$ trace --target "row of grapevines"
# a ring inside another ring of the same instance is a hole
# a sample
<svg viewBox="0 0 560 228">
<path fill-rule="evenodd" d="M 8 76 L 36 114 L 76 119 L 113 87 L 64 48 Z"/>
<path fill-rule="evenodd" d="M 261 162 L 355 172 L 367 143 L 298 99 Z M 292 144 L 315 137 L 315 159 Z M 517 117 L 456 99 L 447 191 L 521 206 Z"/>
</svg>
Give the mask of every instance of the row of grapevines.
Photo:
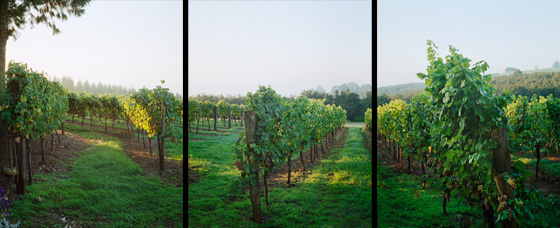
<svg viewBox="0 0 560 228">
<path fill-rule="evenodd" d="M 180 102 L 167 89 L 160 86 L 155 87 L 157 88 L 151 90 L 147 89 L 141 89 L 137 92 L 129 96 L 122 97 L 120 101 L 120 105 L 124 110 L 133 125 L 146 131 L 149 137 L 157 136 L 158 138 L 163 135 L 172 139 L 176 143 L 182 143 L 183 138 L 177 128 L 171 127 L 173 123 L 178 122 L 180 118 L 180 111 L 178 110 Z M 162 109 L 164 100 L 165 102 L 165 129 L 162 129 Z"/>
<path fill-rule="evenodd" d="M 536 169 L 536 180 L 539 176 L 539 166 L 541 155 L 541 151 L 548 153 L 557 152 L 560 141 L 560 99 L 551 96 L 545 97 L 533 95 L 531 98 L 523 96 L 518 96 L 516 100 L 508 105 L 505 111 L 510 123 L 511 130 L 509 134 L 511 140 L 512 148 L 515 152 L 523 152 L 532 151 L 533 156 L 537 158 Z"/>
<path fill-rule="evenodd" d="M 8 128 L 17 134 L 29 138 L 36 138 L 52 132 L 61 125 L 63 118 L 63 113 L 68 109 L 68 102 L 65 95 L 65 89 L 57 82 L 52 82 L 47 80 L 43 73 L 35 72 L 28 68 L 26 64 L 10 62 L 7 71 L 8 98 L 5 102 L 7 109 L 2 113 L 2 117 L 8 125 Z"/>
<path fill-rule="evenodd" d="M 188 120 L 189 128 L 194 122 L 202 120 L 202 124 L 204 124 L 204 117 L 206 120 L 209 131 L 210 129 L 210 119 L 212 119 L 216 116 L 215 110 L 216 106 L 218 109 L 218 118 L 221 118 L 224 122 L 224 128 L 225 126 L 225 119 L 231 117 L 236 125 L 242 124 L 242 110 L 246 110 L 245 105 L 229 104 L 222 100 L 215 104 L 209 101 L 200 102 L 195 100 L 189 99 L 188 110 Z M 181 116 L 182 119 L 182 113 Z"/>
<path fill-rule="evenodd" d="M 7 83 L 7 95 L 3 103 L 3 108 L 0 117 L 6 123 L 8 128 L 16 137 L 17 151 L 17 158 L 18 182 L 16 191 L 20 194 L 25 194 L 24 170 L 23 166 L 26 162 L 29 184 L 32 184 L 31 151 L 29 140 L 33 138 L 41 138 L 42 147 L 43 163 L 45 162 L 44 142 L 43 137 L 47 134 L 51 133 L 62 125 L 64 114 L 68 108 L 68 101 L 66 98 L 66 91 L 60 83 L 47 80 L 43 73 L 36 72 L 31 69 L 25 64 L 10 62 L 6 71 Z M 24 145 L 28 147 L 26 155 Z"/>
<path fill-rule="evenodd" d="M 530 194 L 525 189 L 524 182 L 528 176 L 523 163 L 518 161 L 510 168 L 498 169 L 495 151 L 502 142 L 492 137 L 492 133 L 502 132 L 498 129 L 509 129 L 506 115 L 504 112 L 507 102 L 513 99 L 507 94 L 501 97 L 493 95 L 493 86 L 489 83 L 491 76 L 480 74 L 488 68 L 487 62 L 481 61 L 470 67 L 470 60 L 457 52 L 458 50 L 450 46 L 449 50 L 451 54 L 444 59 L 435 56 L 437 47 L 429 40 L 428 59 L 430 63 L 426 74 L 417 74 L 420 78 L 426 80 L 425 93 L 415 96 L 409 105 L 399 99 L 378 108 L 378 130 L 385 143 L 399 155 L 398 151 L 405 147 L 404 154 L 416 158 L 433 170 L 441 178 L 432 180 L 434 184 L 439 185 L 444 192 L 443 207 L 445 215 L 445 206 L 452 196 L 459 196 L 463 201 L 474 207 L 482 208 L 485 220 L 490 223 L 499 222 L 508 227 L 531 215 L 529 203 Z M 509 153 L 506 152 L 505 164 L 509 163 Z M 529 130 L 527 134 L 536 134 Z M 402 151 L 400 159 L 402 163 Z M 546 126 L 540 125 L 541 129 Z"/>
<path fill-rule="evenodd" d="M 364 114 L 365 125 L 364 128 L 367 128 L 371 130 L 373 125 L 372 124 L 372 109 L 370 108 L 368 108 Z"/>
<path fill-rule="evenodd" d="M 245 132 L 240 133 L 239 138 L 235 145 L 235 164 L 241 172 L 241 179 L 237 180 L 240 187 L 249 186 L 258 186 L 259 175 L 262 171 L 265 186 L 267 189 L 267 174 L 289 157 L 295 152 L 300 151 L 303 147 L 316 145 L 324 139 L 332 139 L 329 134 L 343 125 L 346 119 L 346 111 L 339 107 L 324 105 L 324 101 L 309 99 L 302 97 L 292 101 L 282 97 L 269 87 L 260 86 L 259 90 L 254 93 L 248 92 L 246 102 L 249 110 L 245 113 L 253 112 L 256 123 L 254 135 L 247 136 Z M 260 221 L 260 197 L 251 187 L 254 221 Z M 266 189 L 264 195 L 268 195 Z M 266 202 L 268 206 L 268 196 Z"/>
</svg>

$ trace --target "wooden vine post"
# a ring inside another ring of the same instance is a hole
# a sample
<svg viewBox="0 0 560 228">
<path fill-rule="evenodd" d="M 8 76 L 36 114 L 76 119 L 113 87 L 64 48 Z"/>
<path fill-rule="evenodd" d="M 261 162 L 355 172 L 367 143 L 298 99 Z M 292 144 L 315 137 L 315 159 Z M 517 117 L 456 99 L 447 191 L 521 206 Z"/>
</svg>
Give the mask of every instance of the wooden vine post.
<svg viewBox="0 0 560 228">
<path fill-rule="evenodd" d="M 164 138 L 165 126 L 165 99 L 163 99 L 162 106 L 162 127 L 160 140 L 159 144 L 160 143 L 159 149 L 160 149 L 159 154 L 160 166 L 160 170 L 163 171 L 165 170 L 165 165 L 164 161 L 165 153 L 165 142 Z"/>
<path fill-rule="evenodd" d="M 32 185 L 32 168 L 31 147 L 31 138 L 27 139 L 26 142 L 27 154 L 28 164 L 27 163 L 29 183 L 28 185 Z"/>
<path fill-rule="evenodd" d="M 260 191 L 259 176 L 259 172 L 258 168 L 253 171 L 255 175 L 254 179 L 256 183 L 250 186 L 250 198 L 252 206 L 253 214 L 253 221 L 261 223 L 261 210 Z M 245 129 L 246 133 L 247 145 L 249 152 L 249 154 L 253 154 L 254 152 L 250 146 L 256 136 L 256 129 L 257 125 L 256 120 L 256 116 L 254 111 L 245 111 L 244 115 L 245 119 Z"/>
<path fill-rule="evenodd" d="M 217 105 L 214 109 L 214 130 L 217 131 L 217 126 L 218 112 L 218 108 Z"/>
<path fill-rule="evenodd" d="M 244 118 L 244 108 L 242 108 L 241 111 L 241 127 L 245 126 L 243 124 L 244 120 L 243 122 Z"/>
<path fill-rule="evenodd" d="M 196 135 L 198 135 L 199 127 L 200 120 L 202 117 L 202 112 L 201 114 L 202 108 L 202 104 L 200 104 L 199 107 L 199 115 L 197 119 L 197 126 Z"/>
<path fill-rule="evenodd" d="M 228 108 L 228 129 L 231 129 L 231 104 Z"/>
<path fill-rule="evenodd" d="M 508 133 L 507 129 L 504 128 L 500 129 L 495 129 L 491 131 L 491 138 L 495 139 L 498 143 L 498 147 L 493 150 L 493 169 L 495 170 L 494 177 L 495 182 L 501 197 L 507 196 L 507 199 L 501 199 L 506 203 L 508 199 L 514 199 L 514 194 L 513 187 L 505 180 L 501 174 L 505 172 L 511 175 L 512 174 L 510 152 L 508 147 L 509 143 L 508 137 Z M 518 226 L 516 220 L 512 217 L 508 217 L 508 219 L 502 220 L 502 227 L 509 228 L 517 228 Z M 504 210 L 514 211 L 514 205 L 508 204 Z"/>
<path fill-rule="evenodd" d="M 17 177 L 18 181 L 16 187 L 16 193 L 19 194 L 25 194 L 26 192 L 26 188 L 24 175 L 24 171 L 25 149 L 25 138 L 20 136 L 15 139 L 16 143 L 17 165 L 18 175 L 17 173 L 18 179 Z"/>
</svg>

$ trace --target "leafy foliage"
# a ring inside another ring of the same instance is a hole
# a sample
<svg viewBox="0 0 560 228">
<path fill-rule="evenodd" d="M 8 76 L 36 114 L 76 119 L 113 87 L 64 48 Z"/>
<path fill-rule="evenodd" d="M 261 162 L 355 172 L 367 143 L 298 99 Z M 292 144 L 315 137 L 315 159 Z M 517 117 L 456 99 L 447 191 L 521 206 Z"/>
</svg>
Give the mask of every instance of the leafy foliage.
<svg viewBox="0 0 560 228">
<path fill-rule="evenodd" d="M 273 171 L 276 165 L 282 163 L 290 153 L 298 150 L 303 145 L 313 145 L 317 143 L 336 128 L 341 126 L 346 120 L 346 111 L 339 107 L 324 104 L 321 100 L 309 100 L 303 96 L 293 101 L 282 97 L 269 87 L 260 86 L 256 93 L 248 92 L 246 101 L 249 111 L 254 110 L 257 124 L 256 129 L 256 137 L 249 143 L 250 151 L 247 145 L 246 132 L 241 132 L 235 146 L 235 163 L 242 172 L 240 187 L 254 184 L 254 178 L 249 178 L 257 172 Z"/>
<path fill-rule="evenodd" d="M 61 125 L 63 119 L 63 115 L 68 108 L 68 102 L 66 92 L 62 86 L 57 82 L 51 82 L 47 80 L 43 73 L 35 72 L 28 68 L 26 64 L 10 62 L 7 74 L 7 83 L 8 87 L 7 94 L 7 99 L 4 103 L 7 109 L 1 113 L 1 118 L 6 121 L 8 128 L 17 134 L 29 138 L 38 138 L 52 132 Z"/>
</svg>

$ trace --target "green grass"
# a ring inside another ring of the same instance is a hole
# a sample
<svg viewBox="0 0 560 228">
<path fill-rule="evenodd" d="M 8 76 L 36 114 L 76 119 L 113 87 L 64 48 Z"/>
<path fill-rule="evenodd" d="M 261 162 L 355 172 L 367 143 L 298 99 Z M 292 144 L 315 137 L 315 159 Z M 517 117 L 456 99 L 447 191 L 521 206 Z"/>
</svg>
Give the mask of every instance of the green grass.
<svg viewBox="0 0 560 228">
<path fill-rule="evenodd" d="M 542 168 L 546 173 L 553 175 L 557 177 L 560 177 L 560 163 L 543 159 L 541 158 L 539 162 L 539 172 Z M 515 162 L 515 160 L 519 160 L 526 164 L 527 165 L 533 167 L 531 168 L 535 168 L 537 163 L 537 159 L 533 157 L 526 157 L 528 156 L 532 156 L 527 154 L 522 157 L 519 157 L 512 155 L 512 158 Z"/>
<path fill-rule="evenodd" d="M 85 137 L 95 139 L 109 138 L 112 140 L 118 140 L 118 139 L 110 136 L 106 136 L 101 133 L 96 132 L 92 131 L 89 127 L 85 126 L 83 127 L 79 124 L 73 124 L 67 123 L 65 126 L 69 131 L 74 132 L 78 132 Z M 183 161 L 183 144 L 177 144 L 173 143 L 170 139 L 166 139 L 165 147 L 165 151 L 166 157 L 172 160 L 178 160 Z M 182 129 L 179 128 L 179 130 L 182 135 Z"/>
<path fill-rule="evenodd" d="M 181 145 L 173 143 L 171 140 L 167 139 L 165 139 L 165 156 L 170 159 L 173 160 L 178 160 L 183 161 L 183 147 L 184 143 L 180 144 Z M 182 129 L 180 129 L 182 135 Z"/>
<path fill-rule="evenodd" d="M 116 129 L 127 130 L 126 123 L 127 122 L 117 119 L 114 126 Z M 105 123 L 105 119 L 103 118 L 102 117 L 100 122 L 98 117 L 94 116 L 92 121 L 94 125 L 102 126 L 104 130 Z M 112 131 L 112 121 L 111 119 L 107 119 L 107 127 L 110 132 Z M 91 119 L 89 115 L 85 116 L 84 125 L 85 127 L 85 124 L 90 124 Z M 74 121 L 77 122 L 81 127 L 82 118 L 78 116 L 75 116 Z M 64 117 L 66 122 L 67 121 L 71 121 L 72 120 L 72 116 L 71 115 L 67 115 Z"/>
<path fill-rule="evenodd" d="M 481 227 L 482 218 L 482 214 L 466 205 L 458 205 L 459 200 L 454 198 L 447 204 L 447 213 L 451 215 L 447 217 L 443 215 L 442 204 L 442 198 L 438 197 L 442 193 L 429 189 L 424 191 L 419 184 L 420 182 L 419 178 L 411 179 L 411 175 L 397 175 L 388 167 L 377 165 L 377 205 L 378 227 L 461 227 L 456 218 L 458 212 L 469 212 L 479 216 L 475 219 L 480 223 L 473 223 L 472 227 Z"/>
<path fill-rule="evenodd" d="M 87 149 L 81 157 L 76 159 L 71 171 L 64 176 L 52 175 L 36 175 L 40 178 L 47 178 L 45 182 L 36 182 L 28 188 L 28 192 L 11 205 L 9 221 L 22 221 L 22 227 L 64 227 L 61 217 L 65 217 L 68 222 L 74 221 L 81 226 L 98 227 L 182 227 L 183 219 L 183 189 L 165 185 L 156 177 L 143 177 L 139 166 L 125 155 L 122 148 L 122 143 L 119 139 L 88 131 L 80 126 L 68 124 L 68 130 L 90 139 L 97 139 L 99 143 Z"/>
<path fill-rule="evenodd" d="M 362 138 L 359 128 L 351 128 L 343 149 L 335 149 L 335 155 L 321 161 L 321 165 L 317 165 L 310 176 L 296 187 L 286 189 L 282 188 L 273 188 L 269 193 L 269 201 L 273 204 L 269 209 L 265 208 L 264 196 L 262 200 L 262 207 L 263 217 L 270 218 L 263 224 L 256 224 L 246 219 L 252 216 L 251 204 L 248 198 L 248 193 L 236 195 L 228 190 L 228 185 L 241 174 L 232 164 L 234 161 L 232 147 L 234 142 L 237 138 L 237 133 L 220 137 L 214 137 L 205 141 L 193 141 L 188 143 L 189 159 L 189 164 L 202 175 L 199 182 L 195 183 L 188 187 L 188 219 L 189 227 L 349 227 L 371 227 L 373 214 L 371 181 L 372 169 L 371 159 L 367 150 L 363 146 Z"/>
<path fill-rule="evenodd" d="M 401 175 L 394 173 L 393 169 L 385 166 L 377 165 L 377 203 L 378 227 L 461 227 L 460 217 L 459 213 L 471 213 L 475 216 L 471 218 L 469 227 L 482 227 L 482 211 L 478 208 L 471 208 L 465 204 L 460 204 L 460 197 L 452 197 L 450 202 L 447 205 L 447 212 L 449 216 L 443 216 L 441 192 L 440 190 L 429 188 L 423 190 L 420 184 L 421 180 L 419 176 L 413 176 L 406 174 Z M 540 198 L 536 198 L 529 202 L 533 205 L 540 205 L 539 211 L 533 213 L 534 219 L 528 217 L 524 218 L 519 221 L 519 227 L 559 227 L 560 221 L 560 210 L 557 205 L 560 203 L 560 198 L 544 198 L 541 193 Z M 531 159 L 520 158 L 524 163 L 532 163 Z M 519 159 L 514 157 L 514 160 Z"/>
</svg>

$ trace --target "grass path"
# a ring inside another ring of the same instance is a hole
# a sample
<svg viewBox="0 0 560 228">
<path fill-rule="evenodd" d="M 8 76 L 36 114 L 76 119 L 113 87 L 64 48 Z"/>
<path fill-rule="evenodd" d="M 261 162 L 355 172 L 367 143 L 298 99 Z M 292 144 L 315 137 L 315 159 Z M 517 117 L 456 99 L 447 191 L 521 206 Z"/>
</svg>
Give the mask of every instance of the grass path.
<svg viewBox="0 0 560 228">
<path fill-rule="evenodd" d="M 84 151 L 82 156 L 76 159 L 72 165 L 72 170 L 64 175 L 35 175 L 46 180 L 42 182 L 35 182 L 32 186 L 28 186 L 28 192 L 11 205 L 9 221 L 22 221 L 22 227 L 63 227 L 67 224 L 76 227 L 183 227 L 183 189 L 163 184 L 158 177 L 143 177 L 139 165 L 126 156 L 123 151 L 123 145 L 120 139 L 93 132 L 86 132 L 76 131 L 80 136 L 94 140 L 95 144 Z M 68 124 L 68 130 L 72 132 L 72 125 Z"/>
<path fill-rule="evenodd" d="M 272 188 L 269 193 L 269 200 L 272 204 L 268 209 L 262 197 L 262 208 L 263 216 L 267 221 L 263 224 L 256 224 L 246 219 L 252 216 L 251 211 L 251 205 L 247 192 L 243 195 L 230 192 L 228 186 L 240 173 L 233 165 L 232 148 L 233 142 L 237 139 L 237 135 L 231 135 L 220 137 L 211 137 L 207 140 L 189 142 L 189 166 L 195 167 L 201 176 L 199 182 L 191 184 L 188 188 L 188 219 L 189 227 L 361 227 L 372 227 L 372 168 L 371 157 L 364 147 L 362 135 L 358 126 L 344 129 L 349 131 L 343 148 L 335 148 L 327 158 L 322 160 L 314 168 L 306 180 L 296 187 L 286 188 Z"/>
<path fill-rule="evenodd" d="M 466 203 L 462 202 L 460 197 L 451 197 L 450 202 L 447 203 L 447 212 L 450 216 L 444 216 L 442 206 L 443 203 L 442 192 L 437 185 L 431 185 L 432 176 L 428 181 L 427 189 L 423 189 L 421 185 L 421 175 L 411 175 L 397 168 L 400 166 L 393 160 L 391 152 L 388 151 L 381 140 L 377 140 L 377 214 L 378 218 L 377 223 L 378 227 L 483 227 L 482 209 L 478 208 L 471 208 Z M 533 212 L 534 218 L 527 217 L 520 221 L 519 227 L 557 227 L 560 223 L 559 217 L 560 213 L 557 206 L 560 202 L 560 198 L 543 198 L 539 198 L 530 203 L 534 205 L 540 205 L 540 210 Z"/>
</svg>

